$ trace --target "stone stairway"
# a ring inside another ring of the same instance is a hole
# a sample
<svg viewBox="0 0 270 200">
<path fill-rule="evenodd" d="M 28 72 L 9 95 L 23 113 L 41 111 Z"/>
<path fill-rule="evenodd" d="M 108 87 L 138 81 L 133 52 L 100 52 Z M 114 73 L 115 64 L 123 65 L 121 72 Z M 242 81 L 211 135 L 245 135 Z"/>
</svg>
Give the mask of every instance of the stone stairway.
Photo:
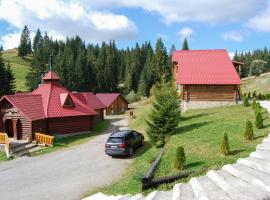
<svg viewBox="0 0 270 200">
<path fill-rule="evenodd" d="M 36 151 L 40 149 L 40 147 L 33 143 L 29 142 L 25 142 L 27 141 L 23 142 L 19 142 L 21 143 L 15 142 L 11 142 L 11 154 L 14 158 L 24 156 L 30 156 L 30 153 Z"/>
<path fill-rule="evenodd" d="M 173 189 L 169 191 L 156 191 L 152 192 L 146 196 L 139 194 L 133 196 L 129 194 L 125 195 L 107 195 L 99 193 L 86 198 L 83 200 L 266 200 L 270 200 L 270 134 L 261 144 L 257 146 L 256 151 L 251 153 L 248 158 L 242 158 L 237 161 L 237 163 L 225 165 L 221 170 L 211 170 L 204 176 L 192 178 L 188 183 L 183 184 L 181 183 L 174 185 Z M 261 101 L 259 104 L 270 112 L 270 101 Z"/>
</svg>

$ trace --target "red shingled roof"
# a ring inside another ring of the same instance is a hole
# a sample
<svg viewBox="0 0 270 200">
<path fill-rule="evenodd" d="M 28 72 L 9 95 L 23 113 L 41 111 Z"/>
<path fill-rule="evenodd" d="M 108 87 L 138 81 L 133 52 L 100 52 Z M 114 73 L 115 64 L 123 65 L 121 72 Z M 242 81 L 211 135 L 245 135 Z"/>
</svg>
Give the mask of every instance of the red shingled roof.
<svg viewBox="0 0 270 200">
<path fill-rule="evenodd" d="M 49 72 L 41 79 L 46 81 L 47 80 L 60 80 L 60 77 L 55 73 L 51 71 L 49 71 Z"/>
<path fill-rule="evenodd" d="M 2 99 L 4 99 L 8 100 L 11 104 L 22 112 L 28 119 L 33 120 L 37 120 L 46 118 L 44 112 L 42 101 L 42 97 L 41 95 L 37 95 L 25 94 L 23 95 L 7 95 L 3 97 L 0 101 L 2 101 Z"/>
<path fill-rule="evenodd" d="M 180 84 L 241 84 L 241 81 L 233 64 L 228 55 L 227 50 L 181 50 L 179 51 L 175 51 L 172 56 L 172 61 L 178 62 L 178 68 L 177 83 Z"/>
<path fill-rule="evenodd" d="M 97 93 L 96 95 L 102 102 L 106 107 L 110 106 L 117 97 L 121 95 L 122 96 L 120 93 Z M 124 97 L 122 98 L 128 103 Z"/>
<path fill-rule="evenodd" d="M 100 99 L 99 101 L 99 98 L 95 96 L 92 92 L 82 92 L 78 93 L 71 93 L 83 102 L 89 106 L 94 109 L 99 109 L 106 108 L 106 107 L 101 101 Z"/>
</svg>

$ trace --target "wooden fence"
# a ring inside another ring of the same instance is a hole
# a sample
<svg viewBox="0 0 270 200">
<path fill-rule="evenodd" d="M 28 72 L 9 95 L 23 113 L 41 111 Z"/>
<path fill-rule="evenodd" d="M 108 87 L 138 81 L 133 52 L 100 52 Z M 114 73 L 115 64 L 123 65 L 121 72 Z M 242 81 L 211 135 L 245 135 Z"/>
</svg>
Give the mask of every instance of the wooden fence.
<svg viewBox="0 0 270 200">
<path fill-rule="evenodd" d="M 55 137 L 51 136 L 45 134 L 39 133 L 35 133 L 35 139 L 37 143 L 44 144 L 52 147 L 54 143 L 54 138 Z"/>
</svg>

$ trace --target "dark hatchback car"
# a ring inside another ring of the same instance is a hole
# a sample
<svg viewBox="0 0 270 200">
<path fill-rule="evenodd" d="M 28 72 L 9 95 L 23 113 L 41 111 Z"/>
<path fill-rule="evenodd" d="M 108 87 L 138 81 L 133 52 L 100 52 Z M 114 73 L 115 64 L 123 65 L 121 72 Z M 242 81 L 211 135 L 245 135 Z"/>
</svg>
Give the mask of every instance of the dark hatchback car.
<svg viewBox="0 0 270 200">
<path fill-rule="evenodd" d="M 144 144 L 144 137 L 142 134 L 132 130 L 124 130 L 122 131 L 118 131 L 111 134 L 108 139 L 105 145 L 105 152 L 107 155 L 114 156 L 132 156 L 134 152 L 136 149 Z"/>
</svg>

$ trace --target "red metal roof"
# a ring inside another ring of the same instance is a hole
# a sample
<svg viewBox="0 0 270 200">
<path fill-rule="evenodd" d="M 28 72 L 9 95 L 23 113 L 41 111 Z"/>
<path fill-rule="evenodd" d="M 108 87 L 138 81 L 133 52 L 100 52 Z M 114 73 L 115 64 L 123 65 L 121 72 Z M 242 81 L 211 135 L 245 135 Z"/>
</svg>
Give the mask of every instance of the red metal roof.
<svg viewBox="0 0 270 200">
<path fill-rule="evenodd" d="M 102 102 L 106 107 L 109 107 L 117 97 L 121 95 L 122 96 L 120 93 L 97 93 L 96 95 Z M 122 98 L 128 103 L 124 97 Z"/>
<path fill-rule="evenodd" d="M 41 95 L 37 95 L 26 94 L 22 95 L 7 95 L 3 97 L 0 101 L 2 101 L 2 99 L 6 99 L 15 107 L 21 111 L 28 119 L 33 120 L 37 120 L 46 118 L 44 112 L 42 101 L 42 97 Z"/>
<path fill-rule="evenodd" d="M 179 51 L 175 51 L 172 56 L 172 61 L 178 63 L 178 67 L 177 82 L 179 84 L 236 84 L 241 84 L 241 81 L 237 72 L 231 60 L 230 59 L 226 50 L 181 50 Z"/>
<path fill-rule="evenodd" d="M 91 92 L 82 92 L 78 93 L 71 93 L 83 102 L 89 106 L 94 109 L 99 109 L 106 108 L 106 106 L 100 101 L 98 97 L 97 97 Z"/>
<path fill-rule="evenodd" d="M 41 79 L 46 81 L 47 80 L 60 80 L 60 77 L 55 73 L 51 71 L 49 71 L 49 72 Z"/>
</svg>

